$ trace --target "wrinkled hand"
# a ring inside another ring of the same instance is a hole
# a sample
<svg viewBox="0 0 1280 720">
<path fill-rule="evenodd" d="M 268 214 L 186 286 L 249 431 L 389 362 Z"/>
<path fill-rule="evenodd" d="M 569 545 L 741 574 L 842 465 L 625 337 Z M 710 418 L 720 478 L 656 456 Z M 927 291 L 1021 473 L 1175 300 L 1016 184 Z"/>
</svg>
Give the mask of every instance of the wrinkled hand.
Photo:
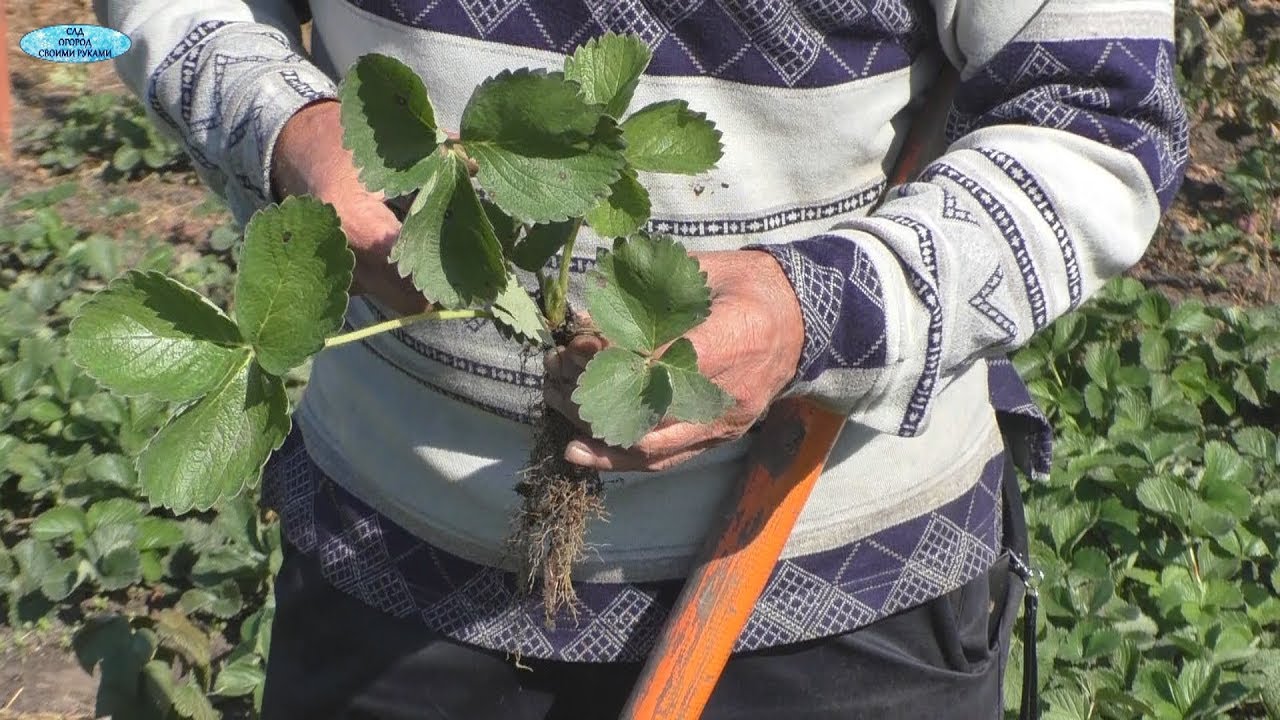
<svg viewBox="0 0 1280 720">
<path fill-rule="evenodd" d="M 669 469 L 714 446 L 741 437 L 753 426 L 796 373 L 803 341 L 803 320 L 795 294 L 777 262 L 769 254 L 759 251 L 693 253 L 707 274 L 713 300 L 709 318 L 687 335 L 697 351 L 699 370 L 733 397 L 736 404 L 721 417 L 708 425 L 666 420 L 627 450 L 607 445 L 585 434 L 567 446 L 565 457 L 569 462 L 603 471 L 656 471 Z M 582 425 L 570 397 L 577 378 L 593 354 L 604 348 L 604 342 L 596 336 L 581 335 L 544 357 L 549 379 L 544 390 L 546 403 Z"/>
<path fill-rule="evenodd" d="M 273 155 L 272 180 L 277 196 L 308 194 L 335 206 L 356 261 L 352 291 L 356 294 L 369 294 L 401 313 L 409 314 L 426 309 L 428 302 L 424 296 L 388 262 L 388 255 L 400 231 L 400 223 L 381 194 L 368 191 L 360 181 L 352 153 L 342 146 L 342 132 L 338 102 L 323 101 L 303 108 L 286 123 L 280 135 Z"/>
</svg>

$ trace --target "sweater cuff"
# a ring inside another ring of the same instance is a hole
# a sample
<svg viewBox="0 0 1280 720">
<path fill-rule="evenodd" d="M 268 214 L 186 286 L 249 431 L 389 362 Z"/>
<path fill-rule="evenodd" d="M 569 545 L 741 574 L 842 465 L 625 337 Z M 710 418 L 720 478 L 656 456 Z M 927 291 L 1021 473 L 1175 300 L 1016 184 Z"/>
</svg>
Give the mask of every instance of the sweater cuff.
<svg viewBox="0 0 1280 720">
<path fill-rule="evenodd" d="M 830 370 L 847 370 L 839 397 L 823 397 L 826 393 L 817 393 L 821 399 L 845 411 L 872 390 L 888 361 L 888 340 L 883 282 L 871 256 L 861 244 L 849 238 L 836 235 L 821 235 L 800 241 L 774 245 L 755 245 L 748 248 L 768 252 L 777 260 L 796 294 L 804 321 L 804 338 L 801 357 L 796 375 L 783 394 L 788 395 L 800 394 L 815 388 L 815 381 Z M 862 381 L 847 382 L 860 377 Z"/>
<path fill-rule="evenodd" d="M 282 67 L 277 65 L 261 75 L 251 88 L 232 104 L 232 131 L 227 138 L 226 170 L 228 175 L 227 194 L 228 204 L 237 221 L 243 225 L 255 211 L 272 201 L 271 170 L 276 142 L 286 122 L 303 107 L 325 99 L 337 99 L 336 86 L 328 76 L 312 65 L 299 62 Z"/>
</svg>

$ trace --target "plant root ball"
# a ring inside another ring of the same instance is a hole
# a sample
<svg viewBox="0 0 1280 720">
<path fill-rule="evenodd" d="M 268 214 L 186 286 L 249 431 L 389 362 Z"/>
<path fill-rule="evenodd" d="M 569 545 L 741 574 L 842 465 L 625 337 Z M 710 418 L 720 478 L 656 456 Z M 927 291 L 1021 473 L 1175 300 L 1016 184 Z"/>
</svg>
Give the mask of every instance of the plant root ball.
<svg viewBox="0 0 1280 720">
<path fill-rule="evenodd" d="M 514 527 L 509 543 L 521 567 L 522 590 L 532 593 L 541 577 L 545 620 L 548 627 L 554 627 L 555 617 L 562 608 L 567 609 L 576 620 L 577 597 L 570 578 L 573 565 L 585 556 L 585 538 L 588 522 L 605 517 L 602 485 L 598 472 L 567 463 L 563 456 L 565 447 L 577 432 L 572 423 L 557 411 L 542 406 L 535 430 L 528 465 L 522 470 L 515 489 L 523 501 L 513 520 Z"/>
</svg>

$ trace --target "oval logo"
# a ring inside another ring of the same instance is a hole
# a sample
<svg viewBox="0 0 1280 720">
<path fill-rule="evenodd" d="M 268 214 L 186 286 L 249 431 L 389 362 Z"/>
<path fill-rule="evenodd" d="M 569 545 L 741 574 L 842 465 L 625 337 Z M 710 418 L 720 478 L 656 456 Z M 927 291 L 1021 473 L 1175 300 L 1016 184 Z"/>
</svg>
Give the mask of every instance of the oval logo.
<svg viewBox="0 0 1280 720">
<path fill-rule="evenodd" d="M 57 25 L 33 30 L 20 39 L 20 48 L 30 56 L 47 61 L 69 63 L 88 63 L 114 59 L 124 54 L 130 49 L 132 42 L 128 36 L 111 28 L 92 25 Z"/>
</svg>

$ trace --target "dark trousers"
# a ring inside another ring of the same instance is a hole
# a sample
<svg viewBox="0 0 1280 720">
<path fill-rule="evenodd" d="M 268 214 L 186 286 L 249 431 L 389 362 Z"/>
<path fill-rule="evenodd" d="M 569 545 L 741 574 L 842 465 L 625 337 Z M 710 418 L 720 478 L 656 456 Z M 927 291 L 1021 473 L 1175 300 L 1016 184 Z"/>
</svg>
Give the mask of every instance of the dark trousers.
<svg viewBox="0 0 1280 720">
<path fill-rule="evenodd" d="M 432 632 L 417 619 L 397 619 L 375 610 L 329 586 L 315 562 L 286 546 L 285 560 L 276 583 L 277 606 L 264 699 L 263 720 L 323 719 L 602 720 L 616 719 L 640 670 L 639 663 L 572 663 L 525 659 L 521 670 L 505 655 L 457 643 Z M 704 720 L 774 718 L 789 720 L 838 718 L 991 720 L 1002 717 L 1002 684 L 1012 630 L 1024 588 L 1010 572 L 1007 552 L 988 573 L 944 596 L 844 635 L 733 656 L 703 716 Z M 1006 544 L 1019 550 L 1026 547 L 1021 504 L 1005 508 Z"/>
</svg>

